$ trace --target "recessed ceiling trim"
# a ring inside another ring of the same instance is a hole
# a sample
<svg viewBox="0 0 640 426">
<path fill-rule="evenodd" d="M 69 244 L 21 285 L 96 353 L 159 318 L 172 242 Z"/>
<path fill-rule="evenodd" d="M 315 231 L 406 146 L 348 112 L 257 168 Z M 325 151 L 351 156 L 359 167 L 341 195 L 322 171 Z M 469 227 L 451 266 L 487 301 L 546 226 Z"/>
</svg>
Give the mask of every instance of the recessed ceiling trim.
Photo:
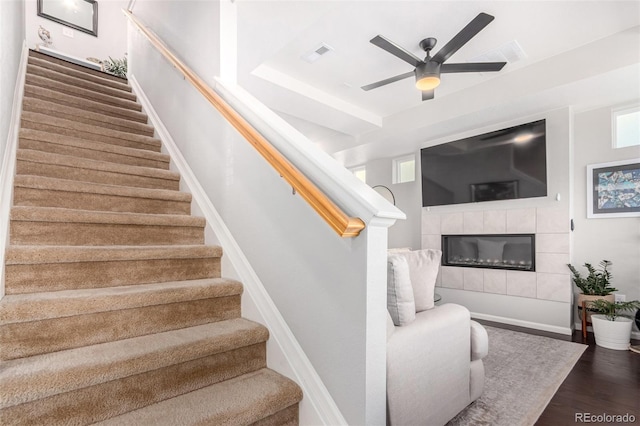
<svg viewBox="0 0 640 426">
<path fill-rule="evenodd" d="M 288 75 L 267 65 L 262 64 L 252 71 L 252 75 L 256 76 L 262 79 L 294 92 L 346 114 L 358 119 L 365 121 L 378 127 L 382 127 L 383 118 L 379 115 L 375 114 L 370 111 L 349 103 Z"/>
</svg>

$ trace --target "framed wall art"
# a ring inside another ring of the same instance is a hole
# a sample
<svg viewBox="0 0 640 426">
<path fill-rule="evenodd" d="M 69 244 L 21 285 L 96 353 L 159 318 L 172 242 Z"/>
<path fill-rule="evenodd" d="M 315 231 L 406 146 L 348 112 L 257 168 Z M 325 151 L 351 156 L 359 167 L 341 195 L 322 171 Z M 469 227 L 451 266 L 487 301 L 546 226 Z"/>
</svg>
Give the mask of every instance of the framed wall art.
<svg viewBox="0 0 640 426">
<path fill-rule="evenodd" d="M 37 15 L 41 17 L 45 18 L 94 36 L 98 37 L 98 4 L 96 0 L 38 0 L 37 5 Z"/>
<path fill-rule="evenodd" d="M 640 217 L 640 158 L 590 165 L 587 165 L 587 218 L 595 218 L 634 217 Z"/>
</svg>

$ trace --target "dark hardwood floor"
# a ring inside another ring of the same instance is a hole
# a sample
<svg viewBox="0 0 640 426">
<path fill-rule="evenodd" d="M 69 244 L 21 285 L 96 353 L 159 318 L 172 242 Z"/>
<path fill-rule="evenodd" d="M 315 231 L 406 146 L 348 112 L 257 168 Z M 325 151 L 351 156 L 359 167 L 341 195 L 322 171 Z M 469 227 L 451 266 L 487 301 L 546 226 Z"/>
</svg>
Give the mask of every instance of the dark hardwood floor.
<svg viewBox="0 0 640 426">
<path fill-rule="evenodd" d="M 627 420 L 626 424 L 633 424 L 640 425 L 640 354 L 628 350 L 624 351 L 612 350 L 596 346 L 593 334 L 589 332 L 585 342 L 580 331 L 574 331 L 573 342 L 589 344 L 588 347 L 552 399 L 536 423 L 539 426 L 573 425 L 581 422 L 575 418 L 582 413 L 589 413 L 594 416 L 606 415 L 634 417 L 635 421 L 631 422 Z M 624 418 L 613 418 L 608 422 L 598 422 L 590 424 L 625 424 Z M 633 341 L 635 345 L 640 344 L 638 341 Z"/>
<path fill-rule="evenodd" d="M 596 346 L 593 334 L 588 332 L 587 340 L 583 340 L 581 331 L 575 331 L 571 337 L 557 334 L 490 322 L 478 321 L 488 325 L 575 342 L 589 345 L 556 393 L 536 423 L 536 426 L 555 426 L 574 425 L 582 423 L 596 425 L 628 424 L 640 425 L 640 354 L 629 351 L 612 350 Z M 614 416 L 634 415 L 635 421 L 624 421 L 624 419 L 612 418 L 607 422 L 581 421 L 575 417 L 581 415 L 584 420 L 591 414 L 591 419 L 604 414 Z M 640 341 L 633 340 L 631 344 L 638 345 Z"/>
</svg>

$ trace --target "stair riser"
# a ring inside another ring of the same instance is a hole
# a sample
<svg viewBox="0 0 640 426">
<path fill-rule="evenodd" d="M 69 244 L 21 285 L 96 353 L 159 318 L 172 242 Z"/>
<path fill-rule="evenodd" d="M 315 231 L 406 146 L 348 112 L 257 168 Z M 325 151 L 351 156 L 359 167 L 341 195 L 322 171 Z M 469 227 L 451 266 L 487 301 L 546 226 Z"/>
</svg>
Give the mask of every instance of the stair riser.
<svg viewBox="0 0 640 426">
<path fill-rule="evenodd" d="M 106 115 L 112 117 L 130 120 L 144 124 L 148 122 L 148 117 L 143 112 L 108 105 L 74 96 L 67 95 L 41 87 L 30 85 L 25 85 L 24 96 L 36 99 L 44 100 L 50 102 L 66 106 L 82 109 L 87 111 Z"/>
<path fill-rule="evenodd" d="M 119 107 L 136 111 L 141 111 L 141 105 L 129 100 L 100 93 L 63 83 L 36 75 L 30 74 L 25 75 L 25 83 L 41 87 L 68 95 L 87 99 L 105 104 Z"/>
<path fill-rule="evenodd" d="M 30 64 L 27 65 L 27 74 L 41 76 L 62 83 L 114 97 L 120 98 L 136 102 L 136 97 L 133 93 L 98 84 L 87 80 L 68 75 L 55 71 Z"/>
<path fill-rule="evenodd" d="M 220 277 L 220 258 L 208 258 L 165 259 L 112 261 L 36 264 L 29 264 L 7 265 L 5 282 L 6 288 L 6 294 L 17 294 L 89 288 L 98 288 L 150 283 Z"/>
<path fill-rule="evenodd" d="M 82 72 L 82 73 L 106 79 L 125 84 L 127 83 L 127 80 L 107 73 L 85 67 L 80 65 L 74 64 L 64 60 L 53 57 L 49 55 L 34 51 L 30 51 L 28 56 L 50 62 L 70 69 Z"/>
<path fill-rule="evenodd" d="M 60 245 L 83 246 L 118 245 L 187 245 L 204 244 L 204 228 L 189 226 L 163 226 L 108 224 L 78 223 L 43 222 L 18 221 L 12 220 L 10 224 L 10 240 L 13 245 Z"/>
<path fill-rule="evenodd" d="M 92 149 L 86 149 L 76 146 L 51 143 L 47 142 L 21 138 L 19 144 L 19 149 L 29 149 L 58 154 L 62 155 L 66 155 L 95 160 L 135 166 L 158 168 L 165 170 L 169 170 L 169 162 L 161 161 L 139 157 L 134 157 L 111 152 L 100 151 Z"/>
<path fill-rule="evenodd" d="M 127 139 L 126 134 L 118 134 L 119 137 L 90 132 L 90 131 L 74 129 L 67 127 L 62 123 L 55 125 L 22 119 L 21 127 L 26 129 L 30 129 L 62 135 L 73 137 L 90 141 L 102 142 L 124 147 L 147 150 L 157 152 L 161 152 L 161 145 L 154 143 L 147 143 L 143 141 L 132 139 Z"/>
<path fill-rule="evenodd" d="M 143 176 L 124 174 L 106 171 L 77 168 L 68 166 L 33 162 L 18 159 L 17 164 L 16 173 L 20 175 L 30 175 L 97 183 L 144 188 L 158 189 L 179 190 L 179 181 Z"/>
<path fill-rule="evenodd" d="M 55 71 L 88 81 L 102 85 L 129 92 L 132 92 L 131 87 L 124 83 L 101 77 L 85 72 L 77 70 L 34 57 L 28 57 L 28 64 Z"/>
<path fill-rule="evenodd" d="M 96 113 L 88 112 L 75 108 L 66 107 L 58 104 L 50 104 L 44 105 L 31 98 L 27 98 L 23 104 L 23 111 L 34 112 L 68 120 L 72 120 L 81 123 L 124 132 L 146 136 L 153 137 L 155 131 L 150 127 L 137 122 L 121 120 L 112 117 L 96 116 Z"/>
<path fill-rule="evenodd" d="M 191 212 L 191 202 L 186 202 L 157 199 L 126 197 L 111 195 L 80 192 L 72 192 L 22 187 L 15 187 L 14 192 L 14 206 L 54 207 L 67 208 L 71 206 L 82 210 L 139 213 L 162 214 L 184 214 L 188 216 Z"/>
<path fill-rule="evenodd" d="M 262 368 L 266 365 L 266 345 L 261 343 L 171 366 L 98 385 L 88 387 L 0 410 L 0 423 L 5 424 L 28 425 L 41 424 L 87 424 L 106 419 L 176 396 L 181 395 Z"/>
<path fill-rule="evenodd" d="M 256 422 L 252 423 L 251 426 L 299 426 L 299 404 L 294 404 L 289 407 L 282 410 L 268 417 Z"/>
<path fill-rule="evenodd" d="M 3 343 L 0 347 L 0 359 L 6 360 L 53 352 L 67 349 L 119 340 L 225 320 L 240 317 L 240 295 L 165 304 L 105 312 L 21 323 L 9 324 L 0 327 L 0 338 Z"/>
</svg>

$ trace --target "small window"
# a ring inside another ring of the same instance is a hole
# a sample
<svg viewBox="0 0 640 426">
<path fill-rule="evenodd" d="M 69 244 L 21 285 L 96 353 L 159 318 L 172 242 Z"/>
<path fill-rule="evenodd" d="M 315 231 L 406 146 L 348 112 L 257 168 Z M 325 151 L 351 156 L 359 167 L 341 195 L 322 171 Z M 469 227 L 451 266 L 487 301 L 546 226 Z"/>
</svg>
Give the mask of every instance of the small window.
<svg viewBox="0 0 640 426">
<path fill-rule="evenodd" d="M 402 183 L 411 182 L 415 181 L 415 155 L 410 155 L 399 158 L 393 159 L 392 170 L 393 175 L 392 178 L 392 182 L 395 184 Z"/>
<path fill-rule="evenodd" d="M 613 145 L 614 148 L 622 148 L 640 145 L 640 104 L 635 106 L 616 109 L 614 109 L 612 113 Z"/>
<path fill-rule="evenodd" d="M 361 166 L 357 167 L 351 168 L 349 169 L 357 178 L 366 183 L 366 167 L 364 166 Z"/>
</svg>

